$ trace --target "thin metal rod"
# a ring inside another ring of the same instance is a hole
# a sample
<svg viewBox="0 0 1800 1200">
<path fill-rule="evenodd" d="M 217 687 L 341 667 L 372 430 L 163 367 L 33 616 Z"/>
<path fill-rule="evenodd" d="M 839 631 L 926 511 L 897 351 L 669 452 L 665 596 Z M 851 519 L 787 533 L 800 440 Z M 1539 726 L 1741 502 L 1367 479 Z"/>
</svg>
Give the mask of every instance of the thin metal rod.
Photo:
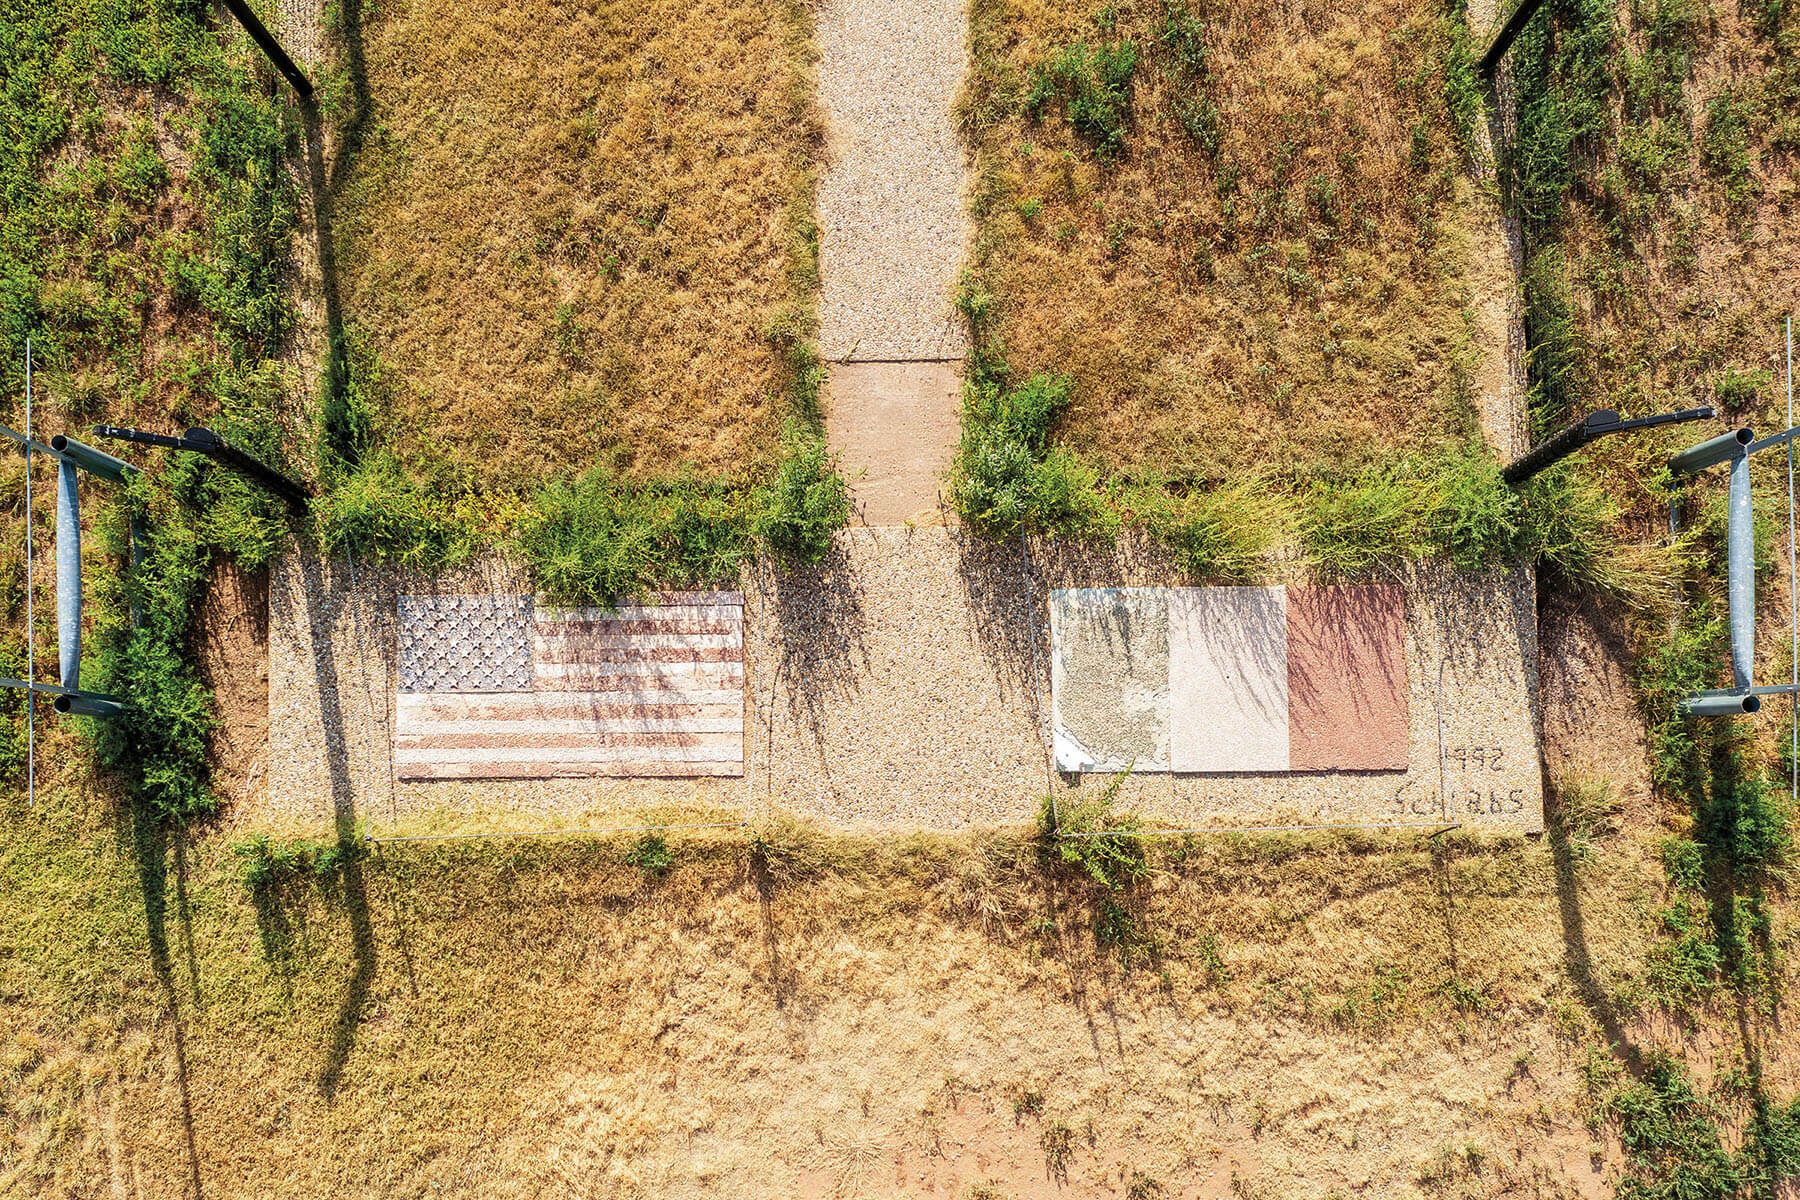
<svg viewBox="0 0 1800 1200">
<path fill-rule="evenodd" d="M 108 699 L 117 699 L 104 693 L 88 692 L 78 688 L 70 688 L 59 685 L 0 677 L 0 687 L 15 688 L 29 691 L 35 694 Z"/>
<path fill-rule="evenodd" d="M 1339 829 L 1377 829 L 1434 827 L 1446 832 L 1464 827 L 1461 822 L 1451 823 L 1442 820 L 1431 822 L 1338 823 L 1306 825 L 1239 826 L 1196 827 L 1192 828 L 1121 831 L 1117 830 L 1067 833 L 1057 833 L 1057 838 L 1064 839 L 1127 836 L 1132 837 L 1153 837 L 1208 833 L 1313 831 Z"/>
<path fill-rule="evenodd" d="M 35 652 L 32 505 L 33 431 L 32 386 L 33 349 L 31 336 L 26 337 L 25 398 L 25 522 L 26 528 L 25 571 L 27 621 L 27 681 L 35 684 Z M 35 694 L 28 689 L 24 700 L 28 717 L 28 809 L 35 809 Z"/>
<path fill-rule="evenodd" d="M 1787 444 L 1787 469 L 1790 565 L 1791 679 L 1795 691 L 1791 707 L 1790 750 L 1791 795 L 1800 801 L 1800 592 L 1797 587 L 1796 560 L 1794 444 L 1791 439 Z M 1785 320 L 1787 424 L 1794 428 L 1792 372 L 1792 316 Z"/>
<path fill-rule="evenodd" d="M 656 824 L 621 827 L 535 830 L 531 831 L 474 833 L 385 837 L 365 835 L 364 841 L 374 843 L 386 843 L 447 840 L 601 834 L 675 830 L 747 827 L 748 821 L 739 820 L 727 822 L 684 824 Z"/>
</svg>

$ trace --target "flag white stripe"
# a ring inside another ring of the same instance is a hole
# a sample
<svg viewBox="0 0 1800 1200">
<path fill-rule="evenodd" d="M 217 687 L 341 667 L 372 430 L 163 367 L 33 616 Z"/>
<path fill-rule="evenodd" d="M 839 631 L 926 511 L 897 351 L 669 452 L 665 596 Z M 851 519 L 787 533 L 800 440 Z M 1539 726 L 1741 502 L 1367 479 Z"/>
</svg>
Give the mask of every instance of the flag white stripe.
<svg viewBox="0 0 1800 1200">
<path fill-rule="evenodd" d="M 641 761 L 648 762 L 703 762 L 742 761 L 741 746 L 736 753 L 716 747 L 704 746 L 645 747 L 641 746 L 610 747 L 571 748 L 495 747 L 447 749 L 395 749 L 396 765 L 448 763 L 536 763 L 547 759 L 563 763 L 615 762 Z"/>
<path fill-rule="evenodd" d="M 604 662 L 562 663 L 540 662 L 534 664 L 534 672 L 541 678 L 561 679 L 571 677 L 590 678 L 598 676 L 661 676 L 678 675 L 717 676 L 722 679 L 740 679 L 744 671 L 742 663 L 693 661 L 681 662 Z"/>
<path fill-rule="evenodd" d="M 400 711 L 445 705 L 465 700 L 501 707 L 516 707 L 527 710 L 556 706 L 596 707 L 626 705 L 742 705 L 743 695 L 741 688 L 706 688 L 702 680 L 671 679 L 657 682 L 658 686 L 637 690 L 603 690 L 593 691 L 545 690 L 530 692 L 470 692 L 398 693 L 396 708 Z"/>
<path fill-rule="evenodd" d="M 533 640 L 533 651 L 539 652 L 591 648 L 612 648 L 623 647 L 653 649 L 718 649 L 741 648 L 743 644 L 742 632 L 725 634 L 715 633 L 612 634 L 602 633 L 591 634 L 563 633 L 547 634 L 540 632 Z"/>
<path fill-rule="evenodd" d="M 396 734 L 404 736 L 491 734 L 497 738 L 530 734 L 683 733 L 731 733 L 743 731 L 743 719 L 737 718 L 632 719 L 573 720 L 563 719 L 523 720 L 480 719 L 472 720 L 414 720 L 403 718 L 396 723 Z"/>
</svg>

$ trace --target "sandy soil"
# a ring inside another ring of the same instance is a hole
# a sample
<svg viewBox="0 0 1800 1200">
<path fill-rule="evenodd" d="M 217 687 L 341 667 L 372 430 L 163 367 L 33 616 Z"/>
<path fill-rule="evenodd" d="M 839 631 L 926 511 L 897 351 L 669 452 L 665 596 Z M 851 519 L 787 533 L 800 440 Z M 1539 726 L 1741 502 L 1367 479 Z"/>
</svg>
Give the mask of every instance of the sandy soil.
<svg viewBox="0 0 1800 1200">
<path fill-rule="evenodd" d="M 267 790 L 269 754 L 268 575 L 249 575 L 226 563 L 213 569 L 200 607 L 197 636 L 202 681 L 212 689 L 219 723 L 212 740 L 213 783 L 221 801 L 239 809 L 258 807 Z"/>
</svg>

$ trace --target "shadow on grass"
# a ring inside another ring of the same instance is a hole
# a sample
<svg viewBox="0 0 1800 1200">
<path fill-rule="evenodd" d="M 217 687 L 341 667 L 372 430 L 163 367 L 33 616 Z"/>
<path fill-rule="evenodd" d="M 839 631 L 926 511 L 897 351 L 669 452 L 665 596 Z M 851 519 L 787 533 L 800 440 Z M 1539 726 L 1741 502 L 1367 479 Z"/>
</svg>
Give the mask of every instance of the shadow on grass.
<svg viewBox="0 0 1800 1200">
<path fill-rule="evenodd" d="M 193 951 L 192 924 L 186 893 L 186 834 L 178 828 L 172 834 L 157 817 L 143 805 L 133 803 L 129 810 L 129 837 L 144 899 L 147 943 L 153 972 L 172 1027 L 180 1118 L 188 1168 L 188 1183 L 194 1200 L 203 1200 L 204 1190 L 194 1122 L 184 1015 L 177 973 L 169 941 L 170 874 L 169 863 L 172 852 L 175 862 L 174 905 L 183 943 L 187 974 L 195 1005 L 199 1002 L 198 974 Z"/>
<path fill-rule="evenodd" d="M 323 380 L 324 419 L 328 444 L 341 453 L 354 448 L 356 441 L 345 399 L 352 377 L 338 271 L 334 226 L 335 204 L 362 148 L 372 112 L 362 28 L 364 17 L 362 0 L 341 0 L 337 30 L 348 88 L 343 113 L 323 113 L 315 97 L 300 101 L 306 158 L 305 169 L 314 222 L 325 322 L 327 356 Z M 334 145 L 327 164 L 326 125 L 329 114 Z"/>
<path fill-rule="evenodd" d="M 1586 1009 L 1602 1031 L 1613 1054 L 1622 1056 L 1628 1068 L 1635 1074 L 1642 1073 L 1643 1055 L 1626 1030 L 1623 1013 L 1598 981 L 1591 954 L 1578 874 L 1578 865 L 1556 787 L 1545 768 L 1541 782 L 1545 799 L 1546 835 L 1550 843 L 1560 919 L 1563 931 L 1565 967 Z"/>
<path fill-rule="evenodd" d="M 316 638 L 322 638 L 324 645 L 315 643 L 312 654 L 325 743 L 322 750 L 327 767 L 335 833 L 340 853 L 336 877 L 349 923 L 352 947 L 352 964 L 318 1077 L 319 1091 L 328 1098 L 335 1094 L 355 1041 L 377 962 L 360 835 L 357 828 L 349 751 L 339 699 L 339 680 L 329 640 L 330 617 L 320 612 L 318 605 L 331 589 L 316 558 L 304 553 L 295 556 L 302 576 L 303 619 Z"/>
</svg>

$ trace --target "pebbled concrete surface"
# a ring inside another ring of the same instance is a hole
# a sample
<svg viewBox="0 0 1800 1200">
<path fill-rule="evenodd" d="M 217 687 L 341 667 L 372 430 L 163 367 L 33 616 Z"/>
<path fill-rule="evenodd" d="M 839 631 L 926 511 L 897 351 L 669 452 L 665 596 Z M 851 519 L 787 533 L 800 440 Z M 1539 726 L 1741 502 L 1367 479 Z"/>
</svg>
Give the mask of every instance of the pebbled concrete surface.
<svg viewBox="0 0 1800 1200">
<path fill-rule="evenodd" d="M 820 350 L 831 362 L 958 360 L 966 353 L 966 332 L 951 302 L 968 238 L 964 199 L 964 156 L 951 113 L 965 74 L 968 24 L 965 0 L 825 0 L 816 21 L 820 48 L 818 97 L 825 123 L 827 165 L 816 196 L 821 235 Z"/>
</svg>

